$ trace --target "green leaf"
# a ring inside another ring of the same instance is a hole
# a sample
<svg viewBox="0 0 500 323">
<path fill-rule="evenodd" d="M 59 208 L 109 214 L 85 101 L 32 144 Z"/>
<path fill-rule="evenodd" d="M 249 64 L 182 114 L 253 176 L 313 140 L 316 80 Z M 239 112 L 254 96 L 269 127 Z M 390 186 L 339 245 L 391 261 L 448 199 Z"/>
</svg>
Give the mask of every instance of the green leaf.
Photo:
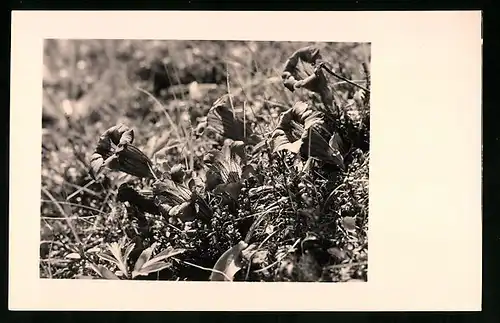
<svg viewBox="0 0 500 323">
<path fill-rule="evenodd" d="M 148 261 L 141 267 L 143 268 L 148 267 L 156 263 L 164 260 L 173 256 L 175 256 L 183 253 L 187 250 L 185 249 L 175 249 L 171 247 L 169 247 L 164 250 Z"/>
<path fill-rule="evenodd" d="M 153 272 L 157 272 L 171 266 L 171 262 L 165 262 L 164 260 L 171 257 L 185 252 L 187 249 L 176 249 L 169 247 L 156 255 L 156 256 L 142 264 L 142 266 L 138 269 L 134 269 L 132 274 L 132 278 L 139 276 L 144 276 L 148 275 Z"/>
<path fill-rule="evenodd" d="M 126 266 L 126 265 L 123 260 L 123 258 L 121 252 L 121 248 L 120 244 L 114 242 L 110 244 L 108 244 L 108 248 L 117 261 L 116 263 L 119 269 L 126 274 L 128 273 Z"/>
<path fill-rule="evenodd" d="M 130 243 L 127 247 L 123 256 L 123 260 L 125 264 L 126 263 L 130 254 L 133 250 L 135 246 L 135 243 Z"/>
<path fill-rule="evenodd" d="M 332 148 L 329 143 L 325 140 L 324 135 L 319 131 L 324 130 L 319 127 L 314 126 L 305 131 L 302 137 L 302 145 L 300 151 L 303 155 L 316 158 L 328 163 L 334 164 L 344 171 L 345 168 L 343 158 L 339 151 Z"/>
<path fill-rule="evenodd" d="M 232 281 L 236 273 L 240 270 L 242 266 L 241 262 L 242 252 L 249 245 L 243 241 L 240 241 L 239 243 L 228 250 L 219 258 L 214 267 L 214 270 L 210 276 L 210 281 Z"/>
<path fill-rule="evenodd" d="M 79 279 L 96 279 L 92 276 L 80 275 L 78 275 L 74 278 Z"/>
<path fill-rule="evenodd" d="M 98 247 L 93 247 L 85 251 L 88 253 L 95 253 L 100 251 L 100 248 Z"/>
<path fill-rule="evenodd" d="M 235 140 L 240 140 L 244 139 L 243 136 L 244 129 L 243 124 L 240 120 L 236 119 L 235 115 L 234 115 L 230 105 L 229 96 L 224 96 L 215 101 L 207 116 L 208 125 L 213 129 L 220 135 L 225 138 L 229 138 Z"/>
<path fill-rule="evenodd" d="M 273 132 L 273 134 L 271 138 L 271 144 L 273 148 L 273 152 L 276 152 L 281 150 L 286 149 L 286 145 L 290 143 L 283 129 L 278 129 Z"/>
<path fill-rule="evenodd" d="M 175 256 L 183 253 L 187 251 L 187 249 L 181 248 L 177 248 L 175 249 L 171 247 L 170 247 L 168 248 L 167 248 L 162 251 L 155 256 L 155 259 L 159 259 L 161 260 Z"/>
<path fill-rule="evenodd" d="M 119 244 L 115 242 L 111 242 L 113 243 L 107 244 L 108 249 L 115 258 L 116 259 L 119 261 L 121 260 L 121 252 Z"/>
<path fill-rule="evenodd" d="M 300 150 L 303 144 L 303 141 L 300 139 L 291 143 L 287 143 L 281 146 L 279 150 L 287 150 L 293 153 L 298 153 Z"/>
<path fill-rule="evenodd" d="M 92 270 L 100 276 L 102 276 L 101 272 L 98 266 L 89 261 L 88 264 Z"/>
<path fill-rule="evenodd" d="M 292 110 L 295 115 L 299 116 L 299 118 L 303 120 L 307 117 L 307 113 L 310 112 L 308 113 L 312 112 L 309 108 L 308 104 L 302 101 L 297 101 L 299 102 L 296 102 L 291 110 Z"/>
<path fill-rule="evenodd" d="M 219 184 L 223 183 L 222 177 L 221 176 L 219 172 L 214 169 L 209 169 L 206 174 L 206 178 L 205 185 L 206 190 L 210 191 L 216 188 Z"/>
<path fill-rule="evenodd" d="M 136 278 L 138 276 L 146 276 L 154 272 L 158 272 L 162 270 L 172 266 L 172 262 L 155 262 L 157 263 L 153 263 L 150 265 L 142 267 L 139 271 L 134 271 L 132 274 L 132 278 Z"/>
<path fill-rule="evenodd" d="M 112 256 L 105 253 L 100 253 L 96 255 L 102 259 L 110 262 L 117 265 L 118 267 L 118 260 L 113 257 Z"/>
<path fill-rule="evenodd" d="M 76 253 L 70 253 L 66 255 L 65 258 L 72 259 L 81 259 L 81 258 L 80 254 Z"/>
<path fill-rule="evenodd" d="M 99 271 L 102 277 L 106 279 L 113 280 L 121 280 L 115 274 L 105 267 L 101 266 L 99 266 Z"/>
<path fill-rule="evenodd" d="M 134 267 L 134 271 L 139 271 L 146 262 L 150 260 L 152 254 L 157 244 L 156 242 L 149 247 L 142 251 L 142 252 L 136 262 Z"/>
<path fill-rule="evenodd" d="M 183 184 L 178 184 L 174 182 L 169 180 L 163 181 L 157 181 L 152 185 L 154 194 L 163 197 L 165 202 L 166 203 L 172 206 L 174 206 L 191 200 L 192 196 L 192 192 L 188 187 Z"/>
<path fill-rule="evenodd" d="M 207 115 L 207 125 L 206 129 L 210 129 L 223 138 L 228 138 L 237 141 L 243 141 L 247 142 L 252 140 L 252 132 L 248 121 L 245 126 L 243 121 L 235 116 L 232 110 L 230 96 L 226 94 L 215 101 L 212 106 Z"/>
<path fill-rule="evenodd" d="M 244 185 L 240 182 L 233 182 L 225 184 L 221 184 L 216 187 L 215 193 L 220 193 L 218 194 L 224 193 L 226 194 L 234 200 L 236 201 L 237 200 L 243 186 Z"/>
<path fill-rule="evenodd" d="M 188 201 L 175 206 L 170 209 L 168 214 L 172 217 L 176 217 L 181 219 L 183 221 L 191 221 L 195 219 L 196 211 L 194 207 L 192 202 Z"/>
</svg>

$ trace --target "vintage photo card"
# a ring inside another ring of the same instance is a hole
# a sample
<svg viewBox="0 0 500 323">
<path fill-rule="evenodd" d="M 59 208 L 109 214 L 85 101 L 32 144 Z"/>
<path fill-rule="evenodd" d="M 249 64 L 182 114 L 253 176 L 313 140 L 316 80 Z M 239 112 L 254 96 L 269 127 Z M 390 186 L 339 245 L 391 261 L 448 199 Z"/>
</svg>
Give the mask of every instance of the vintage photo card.
<svg viewBox="0 0 500 323">
<path fill-rule="evenodd" d="M 138 12 L 17 11 L 12 14 L 11 188 L 9 271 L 9 308 L 16 309 L 163 310 L 477 310 L 481 309 L 481 13 L 472 11 L 410 12 Z"/>
</svg>

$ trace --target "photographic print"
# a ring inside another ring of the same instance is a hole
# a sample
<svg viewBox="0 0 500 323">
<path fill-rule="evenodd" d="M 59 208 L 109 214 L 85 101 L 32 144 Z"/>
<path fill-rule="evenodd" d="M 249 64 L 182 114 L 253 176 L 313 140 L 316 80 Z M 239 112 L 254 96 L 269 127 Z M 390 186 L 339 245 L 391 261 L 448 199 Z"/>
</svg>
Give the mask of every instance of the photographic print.
<svg viewBox="0 0 500 323">
<path fill-rule="evenodd" d="M 218 311 L 294 311 L 481 310 L 481 12 L 206 12 L 145 12 L 25 11 L 12 13 L 9 164 L 9 310 Z M 456 260 L 466 253 L 470 259 L 458 266 Z M 433 253 L 437 246 L 447 253 Z M 286 28 L 255 28 L 278 25 Z"/>
<path fill-rule="evenodd" d="M 370 143 L 370 43 L 322 42 L 89 39 L 44 39 L 43 102 L 41 162 L 40 247 L 39 272 L 44 279 L 80 279 L 263 282 L 363 282 L 368 281 L 369 177 Z"/>
</svg>

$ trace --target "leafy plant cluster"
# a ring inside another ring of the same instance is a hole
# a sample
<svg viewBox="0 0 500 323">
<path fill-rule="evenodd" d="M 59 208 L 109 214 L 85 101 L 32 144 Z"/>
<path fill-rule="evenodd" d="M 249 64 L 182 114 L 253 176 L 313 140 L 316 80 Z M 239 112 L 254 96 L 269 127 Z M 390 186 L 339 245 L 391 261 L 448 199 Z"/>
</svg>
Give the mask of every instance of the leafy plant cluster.
<svg viewBox="0 0 500 323">
<path fill-rule="evenodd" d="M 367 61 L 359 66 L 364 86 L 354 84 L 351 75 L 333 72 L 335 65 L 322 58 L 328 51 L 312 45 L 299 47 L 286 57 L 278 75 L 261 82 L 246 89 L 242 84 L 232 88 L 228 68 L 216 50 L 229 44 L 212 44 L 205 48 L 208 53 L 201 52 L 196 42 L 185 48 L 185 66 L 178 67 L 171 57 L 175 50 L 164 42 L 148 42 L 144 48 L 135 48 L 132 42 L 108 45 L 108 59 L 127 61 L 127 79 L 134 79 L 136 91 L 110 90 L 120 94 L 104 99 L 111 114 L 116 114 L 118 105 L 131 107 L 120 114 L 133 113 L 134 118 L 141 116 L 146 125 L 119 120 L 107 128 L 105 118 L 91 108 L 95 103 L 86 103 L 91 112 L 88 118 L 99 124 L 90 131 L 94 138 L 91 153 L 84 151 L 78 135 L 86 132 L 79 123 L 69 116 L 87 95 L 96 99 L 91 90 L 77 98 L 58 100 L 72 107 L 63 119 L 48 115 L 47 120 L 58 120 L 57 129 L 67 132 L 71 148 L 54 153 L 59 140 L 46 140 L 52 147 L 44 147 L 43 165 L 59 163 L 66 171 L 52 171 L 45 166 L 44 194 L 51 203 L 42 203 L 42 216 L 57 211 L 67 222 L 42 219 L 41 274 L 51 277 L 79 278 L 238 281 L 366 281 L 367 263 L 369 132 L 369 99 L 370 75 Z M 250 71 L 238 80 L 258 79 L 264 71 L 252 60 Z M 281 90 L 273 96 L 284 98 L 281 103 L 261 95 L 272 86 Z M 246 43 L 235 43 L 235 49 L 256 55 Z M 69 186 L 78 191 L 61 202 L 53 196 L 64 196 Z M 242 65 L 244 55 L 233 54 L 233 63 Z M 86 219 L 85 213 L 73 215 L 78 207 L 93 214 Z M 104 55 L 87 53 L 85 57 L 97 60 Z M 86 173 L 74 171 L 76 162 Z M 74 159 L 69 164 L 63 154 Z M 339 84 L 337 78 L 348 80 Z"/>
</svg>

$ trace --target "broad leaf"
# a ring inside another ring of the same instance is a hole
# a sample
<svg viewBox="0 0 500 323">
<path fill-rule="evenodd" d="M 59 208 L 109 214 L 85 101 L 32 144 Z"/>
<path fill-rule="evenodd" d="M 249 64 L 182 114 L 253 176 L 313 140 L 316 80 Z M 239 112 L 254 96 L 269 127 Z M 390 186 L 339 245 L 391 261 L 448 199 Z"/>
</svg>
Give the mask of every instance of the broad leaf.
<svg viewBox="0 0 500 323">
<path fill-rule="evenodd" d="M 153 184 L 153 191 L 155 195 L 164 197 L 164 202 L 172 206 L 174 206 L 191 200 L 192 196 L 192 192 L 186 185 L 182 184 L 178 184 L 172 181 L 167 180 L 163 181 L 158 181 Z"/>
<path fill-rule="evenodd" d="M 305 156 L 309 157 L 313 157 L 321 160 L 328 163 L 334 164 L 344 171 L 345 167 L 342 156 L 338 150 L 332 148 L 323 135 L 318 128 L 314 127 L 304 132 L 302 139 L 301 153 Z"/>
<path fill-rule="evenodd" d="M 138 270 L 134 269 L 132 274 L 132 278 L 139 276 L 143 276 L 148 275 L 153 272 L 157 272 L 171 266 L 170 262 L 163 261 L 166 259 L 185 252 L 185 249 L 176 249 L 169 247 L 156 255 L 156 256 L 142 264 L 142 265 Z"/>
<path fill-rule="evenodd" d="M 236 273 L 240 270 L 242 266 L 241 262 L 242 252 L 249 245 L 243 241 L 240 241 L 239 243 L 228 250 L 219 258 L 214 267 L 214 270 L 210 276 L 210 281 L 232 281 Z"/>
<path fill-rule="evenodd" d="M 117 259 L 116 259 L 112 256 L 106 253 L 101 253 L 97 254 L 97 256 L 102 259 L 117 265 L 118 267 L 119 265 L 119 263 Z"/>
<path fill-rule="evenodd" d="M 88 253 L 95 253 L 100 251 L 100 248 L 98 247 L 93 247 L 85 251 Z"/>
<path fill-rule="evenodd" d="M 146 262 L 149 261 L 153 252 L 156 247 L 157 243 L 153 243 L 153 245 L 143 250 L 136 262 L 134 268 L 134 272 L 135 272 L 139 271 Z"/>
<path fill-rule="evenodd" d="M 79 279 L 96 279 L 92 276 L 80 275 L 78 275 L 74 278 Z"/>
<path fill-rule="evenodd" d="M 155 257 L 155 259 L 164 259 L 178 255 L 183 253 L 186 252 L 187 249 L 181 248 L 173 249 L 175 248 L 169 247 L 158 253 Z"/>
<path fill-rule="evenodd" d="M 222 184 L 218 185 L 215 190 L 215 193 L 220 193 L 218 194 L 224 193 L 226 194 L 234 200 L 237 201 L 243 185 L 241 182 L 230 182 L 232 183 Z"/>
<path fill-rule="evenodd" d="M 244 122 L 235 116 L 231 107 L 229 95 L 224 95 L 214 102 L 212 107 L 207 114 L 207 129 L 210 129 L 223 138 L 228 138 L 239 141 L 245 141 L 251 133 L 251 130 L 249 125 L 244 126 Z"/>
<path fill-rule="evenodd" d="M 287 148 L 285 146 L 290 144 L 289 140 L 287 137 L 285 132 L 281 129 L 278 129 L 274 131 L 274 132 L 271 139 L 271 143 L 273 148 L 273 151 L 276 152 Z"/>
<path fill-rule="evenodd" d="M 125 252 L 123 256 L 123 261 L 126 263 L 130 254 L 133 250 L 135 246 L 135 243 L 130 243 L 127 247 Z"/>
<path fill-rule="evenodd" d="M 113 280 L 120 280 L 118 276 L 115 275 L 115 274 L 105 267 L 101 266 L 99 266 L 99 271 L 102 277 L 106 279 Z"/>
<path fill-rule="evenodd" d="M 132 278 L 136 278 L 138 276 L 146 276 L 154 272 L 158 272 L 164 269 L 172 266 L 172 262 L 164 262 L 160 261 L 162 262 L 158 262 L 151 264 L 152 265 L 142 267 L 141 269 L 132 273 Z"/>
<path fill-rule="evenodd" d="M 303 145 L 303 140 L 299 139 L 291 143 L 290 142 L 285 144 L 281 146 L 278 150 L 285 150 L 289 151 L 293 153 L 297 153 L 300 152 L 301 148 Z"/>
<path fill-rule="evenodd" d="M 108 244 L 108 248 L 117 261 L 116 263 L 119 269 L 126 274 L 128 274 L 128 272 L 121 253 L 121 248 L 119 244 L 115 242 Z"/>
<path fill-rule="evenodd" d="M 319 94 L 324 104 L 330 106 L 334 100 L 326 78 L 319 64 L 315 64 L 315 69 L 311 72 L 307 65 L 311 67 L 318 59 L 321 60 L 321 56 L 318 48 L 307 46 L 296 51 L 289 57 L 285 63 L 285 67 L 281 75 L 284 86 L 292 92 L 298 88 L 305 88 L 310 91 L 315 92 Z M 298 65 L 299 62 L 306 63 L 308 64 L 304 64 Z"/>
<path fill-rule="evenodd" d="M 191 221 L 195 219 L 196 211 L 194 207 L 192 202 L 188 201 L 175 206 L 171 208 L 168 212 L 169 216 L 179 218 L 183 221 Z"/>
<path fill-rule="evenodd" d="M 148 261 L 141 267 L 143 268 L 148 267 L 156 263 L 164 260 L 171 257 L 184 253 L 187 249 L 175 249 L 171 247 L 169 247 L 164 250 Z"/>
<path fill-rule="evenodd" d="M 209 169 L 206 174 L 206 178 L 205 185 L 206 190 L 210 191 L 216 188 L 219 184 L 223 183 L 223 180 L 221 174 L 220 176 L 220 172 L 215 169 Z"/>
</svg>

